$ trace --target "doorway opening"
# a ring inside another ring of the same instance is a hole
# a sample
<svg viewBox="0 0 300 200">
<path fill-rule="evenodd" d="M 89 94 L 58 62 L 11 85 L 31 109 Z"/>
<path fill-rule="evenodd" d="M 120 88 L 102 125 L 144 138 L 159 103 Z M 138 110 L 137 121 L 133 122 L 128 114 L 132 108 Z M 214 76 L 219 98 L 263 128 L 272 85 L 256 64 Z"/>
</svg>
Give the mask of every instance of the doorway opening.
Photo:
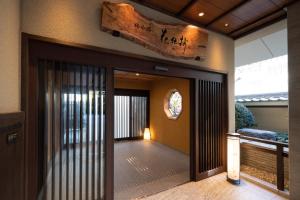
<svg viewBox="0 0 300 200">
<path fill-rule="evenodd" d="M 27 199 L 41 199 L 45 197 L 49 199 L 78 197 L 84 199 L 111 199 L 120 197 L 118 191 L 129 194 L 132 187 L 136 197 L 151 195 L 191 180 L 198 181 L 222 172 L 226 169 L 226 144 L 225 135 L 228 131 L 227 75 L 223 73 L 202 70 L 197 67 L 150 58 L 144 58 L 118 52 L 113 52 L 95 48 L 79 48 L 75 46 L 68 46 L 64 43 L 34 36 L 24 34 L 23 39 L 24 46 L 22 56 L 22 110 L 26 112 L 25 141 L 25 187 Z M 140 94 L 128 94 L 132 108 L 127 110 L 133 118 L 125 123 L 128 128 L 138 130 L 120 141 L 115 140 L 114 125 L 114 96 L 115 88 L 128 90 L 132 87 L 119 87 L 117 77 L 121 83 L 123 77 L 133 77 L 128 82 L 127 86 L 136 86 L 130 90 L 148 90 L 149 95 L 148 100 L 139 100 L 134 103 L 133 99 L 146 97 Z M 120 158 L 124 165 L 118 164 L 115 159 L 123 153 L 127 155 L 126 159 Z M 132 111 L 134 107 L 143 110 L 144 114 L 136 115 Z M 150 140 L 141 140 L 149 128 Z M 167 88 L 162 92 L 153 92 L 154 88 Z M 185 173 L 183 179 L 171 175 Z M 126 180 L 123 185 L 119 183 L 118 177 Z M 114 171 L 114 166 L 118 166 L 122 171 Z M 148 113 L 145 109 L 145 102 L 149 104 Z M 126 167 L 130 169 L 132 173 L 125 171 Z M 147 83 L 151 88 L 143 88 Z M 117 151 L 117 146 L 125 148 Z M 138 121 L 143 118 L 144 125 Z M 178 126 L 179 122 L 184 119 L 186 120 Z M 140 179 L 145 182 L 133 182 Z M 124 70 L 116 73 L 115 69 Z M 162 182 L 173 177 L 173 180 Z M 129 73 L 128 71 L 141 73 Z M 184 166 L 178 170 L 178 166 Z M 126 149 L 131 151 L 126 153 Z"/>
<path fill-rule="evenodd" d="M 116 200 L 121 199 L 133 199 L 151 195 L 190 181 L 190 93 L 190 80 L 186 79 L 121 71 L 114 70 L 114 87 L 115 91 L 114 96 L 114 196 Z"/>
</svg>

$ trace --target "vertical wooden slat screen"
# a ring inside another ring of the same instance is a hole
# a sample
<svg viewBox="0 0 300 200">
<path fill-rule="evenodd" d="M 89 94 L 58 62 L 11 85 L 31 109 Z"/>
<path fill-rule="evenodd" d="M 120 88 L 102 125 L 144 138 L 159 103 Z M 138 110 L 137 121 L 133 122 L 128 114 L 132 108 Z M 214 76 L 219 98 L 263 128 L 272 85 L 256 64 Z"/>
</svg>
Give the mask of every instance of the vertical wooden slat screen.
<svg viewBox="0 0 300 200">
<path fill-rule="evenodd" d="M 207 80 L 198 80 L 197 89 L 198 111 L 198 132 L 198 137 L 196 137 L 198 140 L 198 146 L 196 155 L 198 155 L 198 159 L 197 180 L 202 179 L 221 171 L 225 169 L 225 139 L 227 118 L 226 113 L 226 97 L 225 86 L 224 82 L 220 82 Z"/>
<path fill-rule="evenodd" d="M 118 140 L 127 139 L 131 139 L 142 138 L 144 129 L 148 126 L 149 116 L 149 109 L 148 111 L 149 103 L 149 96 L 148 91 L 135 91 L 123 89 L 118 89 L 118 92 L 114 96 L 114 139 Z"/>
<path fill-rule="evenodd" d="M 147 127 L 147 114 L 148 116 L 147 105 L 148 97 L 146 97 L 132 96 L 131 99 L 131 123 L 132 130 L 131 135 L 132 133 L 131 137 L 135 138 L 136 137 L 142 137 L 144 129 Z"/>
<path fill-rule="evenodd" d="M 130 136 L 130 126 L 129 128 L 130 122 L 130 106 L 129 108 L 130 102 L 130 97 L 128 96 L 114 96 L 114 139 L 129 138 Z"/>
<path fill-rule="evenodd" d="M 104 158 L 105 118 L 106 114 L 104 109 L 106 97 L 105 86 L 105 69 L 100 67 L 80 65 L 57 61 L 39 59 L 39 81 L 41 88 L 39 107 L 39 115 L 44 117 L 43 124 L 38 125 L 45 128 L 41 133 L 44 139 L 44 161 L 43 172 L 44 170 L 43 186 L 39 198 L 48 200 L 77 199 L 104 199 Z"/>
</svg>

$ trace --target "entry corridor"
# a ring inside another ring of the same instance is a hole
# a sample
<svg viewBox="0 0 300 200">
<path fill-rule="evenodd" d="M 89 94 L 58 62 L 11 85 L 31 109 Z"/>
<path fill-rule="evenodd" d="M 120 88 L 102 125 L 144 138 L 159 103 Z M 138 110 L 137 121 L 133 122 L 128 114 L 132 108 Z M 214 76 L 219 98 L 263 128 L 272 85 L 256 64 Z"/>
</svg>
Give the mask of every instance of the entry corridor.
<svg viewBox="0 0 300 200">
<path fill-rule="evenodd" d="M 189 156 L 159 143 L 152 141 L 139 140 L 135 141 L 115 142 L 114 149 L 115 147 L 114 180 L 114 200 L 120 200 L 135 199 L 151 195 L 174 187 L 187 182 L 190 180 L 189 169 Z"/>
</svg>

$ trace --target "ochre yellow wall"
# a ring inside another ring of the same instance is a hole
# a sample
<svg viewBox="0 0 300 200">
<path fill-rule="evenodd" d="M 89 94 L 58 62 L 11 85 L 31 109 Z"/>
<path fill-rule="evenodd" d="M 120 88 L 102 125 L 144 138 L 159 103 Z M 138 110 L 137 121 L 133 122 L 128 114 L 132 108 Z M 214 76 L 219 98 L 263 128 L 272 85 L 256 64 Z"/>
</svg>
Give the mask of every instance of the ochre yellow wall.
<svg viewBox="0 0 300 200">
<path fill-rule="evenodd" d="M 151 81 L 132 80 L 131 80 L 116 78 L 114 80 L 114 88 L 124 89 L 128 89 L 145 90 L 150 90 L 151 88 Z"/>
<path fill-rule="evenodd" d="M 190 123 L 190 113 L 189 84 L 189 80 L 172 78 L 167 78 L 153 82 L 150 93 L 150 125 L 151 137 L 152 139 L 182 152 L 189 154 L 189 145 Z M 175 120 L 168 119 L 164 111 L 164 99 L 167 93 L 173 89 L 177 89 L 181 94 L 183 98 L 183 109 L 181 115 Z"/>
<path fill-rule="evenodd" d="M 114 83 L 116 88 L 129 89 L 135 89 L 150 90 L 150 123 L 151 139 L 175 149 L 184 153 L 189 154 L 189 146 L 190 124 L 189 80 L 184 79 L 172 78 L 165 77 L 154 81 L 129 80 L 123 79 L 115 79 Z M 183 110 L 181 114 L 178 119 L 174 120 L 168 119 L 164 111 L 164 99 L 168 92 L 173 89 L 177 89 L 183 97 Z"/>
</svg>

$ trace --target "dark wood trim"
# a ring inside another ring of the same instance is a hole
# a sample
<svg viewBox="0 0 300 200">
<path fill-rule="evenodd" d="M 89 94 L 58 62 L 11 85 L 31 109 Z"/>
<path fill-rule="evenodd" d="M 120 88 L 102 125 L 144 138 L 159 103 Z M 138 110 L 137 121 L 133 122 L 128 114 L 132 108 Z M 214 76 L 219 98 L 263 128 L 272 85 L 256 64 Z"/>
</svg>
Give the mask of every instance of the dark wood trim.
<svg viewBox="0 0 300 200">
<path fill-rule="evenodd" d="M 224 133 L 229 133 L 229 121 L 230 117 L 229 108 L 229 87 L 230 87 L 229 83 L 228 76 L 226 76 L 224 85 L 225 89 L 224 92 L 225 92 L 224 96 L 225 100 L 224 99 L 225 107 L 225 119 L 227 119 L 223 121 L 224 127 Z M 224 138 L 223 145 L 223 161 L 225 169 L 226 172 L 227 170 L 227 137 L 225 134 Z"/>
<path fill-rule="evenodd" d="M 46 125 L 46 120 L 52 121 L 54 119 L 48 119 L 48 115 L 46 118 L 44 114 L 46 111 L 45 98 L 46 90 L 46 86 L 48 79 L 46 75 L 46 73 L 47 69 L 38 69 L 37 72 L 39 78 L 37 79 L 38 85 L 37 83 L 38 90 L 37 88 L 38 94 L 38 118 L 37 122 L 38 124 L 37 129 L 38 129 L 37 133 L 41 133 L 42 134 L 37 134 L 38 138 L 38 147 L 37 145 L 38 153 L 38 174 L 43 175 L 38 177 L 38 190 L 42 189 L 43 187 L 43 183 L 47 178 L 48 174 L 46 173 L 48 172 L 43 169 L 50 163 L 50 160 L 48 164 L 46 157 L 47 159 L 48 153 L 48 145 L 52 145 L 47 143 L 48 139 L 45 135 L 45 131 L 47 130 Z M 45 197 L 45 189 L 43 194 L 39 195 Z M 51 132 L 53 127 L 49 124 Z M 36 60 L 35 64 L 39 66 L 39 64 Z M 50 98 L 52 94 L 49 94 Z"/>
<path fill-rule="evenodd" d="M 114 158 L 114 123 L 113 125 L 114 119 L 114 104 L 112 103 L 106 103 L 105 108 L 106 106 L 106 115 L 108 122 L 106 124 L 105 151 L 106 154 L 105 159 L 105 185 L 104 189 L 105 193 L 105 199 L 108 200 L 113 200 L 114 198 L 114 159 L 107 159 L 110 158 Z M 106 74 L 106 102 L 114 102 L 114 99 L 113 92 L 107 92 L 108 91 L 114 91 L 114 82 L 113 73 L 114 73 L 112 68 L 107 68 Z"/>
<path fill-rule="evenodd" d="M 143 136 L 138 136 L 140 137 L 134 137 L 120 138 L 114 139 L 115 142 L 126 141 L 142 140 L 143 140 Z"/>
<path fill-rule="evenodd" d="M 148 112 L 147 117 L 147 127 L 151 128 L 150 127 L 150 99 L 151 101 L 150 95 L 150 91 L 149 94 L 147 102 L 147 114 Z"/>
<path fill-rule="evenodd" d="M 215 22 L 229 14 L 235 10 L 236 10 L 244 5 L 249 2 L 251 1 L 249 0 L 244 0 L 242 1 L 233 7 L 226 11 L 221 14 L 215 18 L 205 25 L 207 27 L 214 23 Z"/>
<path fill-rule="evenodd" d="M 241 147 L 249 149 L 253 149 L 263 152 L 275 155 L 277 155 L 276 149 L 274 149 L 266 147 L 260 146 L 250 143 L 245 142 L 241 142 Z M 284 151 L 283 152 L 283 156 L 285 157 L 289 157 L 289 153 Z"/>
<path fill-rule="evenodd" d="M 177 17 L 181 16 L 184 12 L 194 5 L 197 1 L 198 0 L 191 0 L 177 13 L 176 14 Z"/>
<path fill-rule="evenodd" d="M 221 173 L 225 171 L 226 171 L 226 167 L 224 166 L 217 168 L 200 174 L 197 174 L 197 180 L 202 180 L 210 177 Z"/>
<path fill-rule="evenodd" d="M 199 159 L 191 159 L 194 158 L 199 158 L 199 143 L 196 141 L 199 141 L 198 117 L 199 113 L 200 112 L 196 112 L 199 108 L 198 104 L 195 102 L 199 102 L 198 99 L 198 81 L 194 79 L 191 79 L 190 82 L 190 176 L 191 180 L 196 181 L 197 179 L 197 171 L 199 168 Z"/>
<path fill-rule="evenodd" d="M 263 139 L 252 137 L 241 135 L 240 134 L 240 138 L 243 139 L 251 141 L 259 142 L 263 143 L 277 146 L 280 145 L 278 146 L 288 147 L 289 145 L 288 143 L 284 143 L 276 141 L 269 140 Z"/>
<path fill-rule="evenodd" d="M 149 90 L 145 90 L 129 89 L 123 89 L 115 88 L 114 91 L 114 95 L 123 96 L 141 96 L 148 97 L 150 96 L 150 92 Z"/>
<path fill-rule="evenodd" d="M 248 108 L 288 108 L 288 105 L 251 105 L 243 104 Z"/>
<path fill-rule="evenodd" d="M 279 145 L 277 145 L 276 155 L 277 155 L 276 159 L 276 163 L 277 179 L 277 189 L 283 191 L 284 191 L 284 161 L 283 150 L 283 146 Z"/>
<path fill-rule="evenodd" d="M 36 87 L 36 72 L 34 69 L 33 63 L 37 63 L 29 55 L 29 41 L 25 35 L 22 35 L 21 60 L 22 58 L 21 65 L 22 63 L 21 76 L 21 110 L 25 112 L 25 125 L 24 129 L 25 135 L 25 145 L 24 149 L 25 169 L 24 175 L 25 179 L 25 200 L 37 199 L 37 191 L 38 185 L 37 174 L 38 170 L 37 165 L 39 159 L 37 155 L 38 150 L 37 148 L 38 136 L 36 135 L 37 129 L 37 121 L 36 123 L 38 113 L 37 108 L 37 101 L 38 97 Z"/>
<path fill-rule="evenodd" d="M 0 158 L 1 162 L 0 171 L 0 198 L 4 200 L 24 200 L 24 191 L 25 187 L 24 180 L 24 142 L 25 144 L 24 138 L 26 137 L 24 132 L 25 112 L 15 112 L 13 113 L 0 113 Z"/>
</svg>

